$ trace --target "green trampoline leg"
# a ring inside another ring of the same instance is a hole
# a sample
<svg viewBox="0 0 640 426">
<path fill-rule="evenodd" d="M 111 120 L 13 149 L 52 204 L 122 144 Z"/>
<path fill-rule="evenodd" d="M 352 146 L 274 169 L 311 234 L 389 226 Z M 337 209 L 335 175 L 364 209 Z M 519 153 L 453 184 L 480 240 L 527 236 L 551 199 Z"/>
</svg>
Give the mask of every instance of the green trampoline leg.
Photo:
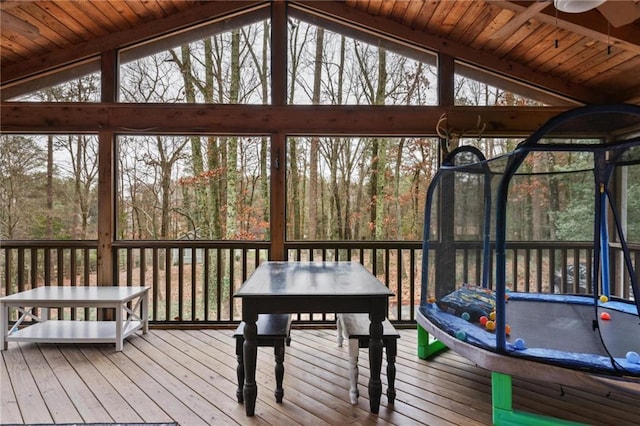
<svg viewBox="0 0 640 426">
<path fill-rule="evenodd" d="M 510 375 L 494 372 L 492 372 L 492 412 L 494 425 L 500 426 L 504 425 L 513 426 L 517 425 L 528 426 L 545 426 L 568 425 L 582 425 L 584 424 L 525 412 L 514 411 L 512 405 L 512 380 Z"/>
<path fill-rule="evenodd" d="M 426 359 L 444 350 L 448 348 L 440 341 L 436 339 L 429 335 L 425 329 L 419 325 L 417 325 L 418 339 L 418 357 L 421 359 Z"/>
</svg>

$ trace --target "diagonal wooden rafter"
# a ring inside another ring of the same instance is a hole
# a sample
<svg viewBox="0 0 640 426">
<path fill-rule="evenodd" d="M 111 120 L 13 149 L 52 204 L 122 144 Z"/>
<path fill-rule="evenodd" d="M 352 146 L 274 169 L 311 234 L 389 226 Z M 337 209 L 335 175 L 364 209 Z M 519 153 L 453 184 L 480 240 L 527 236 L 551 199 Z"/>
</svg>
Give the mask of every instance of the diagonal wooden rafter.
<svg viewBox="0 0 640 426">
<path fill-rule="evenodd" d="M 513 18 L 506 24 L 496 31 L 490 36 L 490 39 L 500 40 L 510 35 L 531 19 L 533 18 L 543 10 L 550 5 L 548 2 L 542 1 L 532 3 L 521 12 L 515 14 Z"/>
<path fill-rule="evenodd" d="M 560 28 L 576 33 L 602 43 L 609 44 L 618 48 L 640 54 L 640 28 L 636 25 L 628 25 L 618 28 L 609 25 L 607 20 L 598 10 L 593 10 L 577 14 L 558 12 L 556 18 L 556 9 L 551 7 L 540 10 L 536 17 L 539 21 L 549 25 L 556 25 Z M 486 0 L 490 3 L 496 6 L 513 11 L 519 14 L 523 13 L 534 3 L 542 3 L 552 6 L 552 0 L 536 2 L 492 0 Z"/>
</svg>

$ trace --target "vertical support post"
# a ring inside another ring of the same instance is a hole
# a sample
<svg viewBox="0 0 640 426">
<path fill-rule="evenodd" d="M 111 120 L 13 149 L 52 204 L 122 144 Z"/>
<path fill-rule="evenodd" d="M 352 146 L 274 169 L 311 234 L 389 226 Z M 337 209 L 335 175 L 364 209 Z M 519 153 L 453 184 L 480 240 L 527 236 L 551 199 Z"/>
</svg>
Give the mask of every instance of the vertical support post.
<svg viewBox="0 0 640 426">
<path fill-rule="evenodd" d="M 286 199 L 285 195 L 286 173 L 286 135 L 274 132 L 271 136 L 271 173 L 270 182 L 271 186 L 270 215 L 270 228 L 271 241 L 270 260 L 287 260 L 284 246 L 285 240 L 285 211 Z M 288 50 L 287 43 L 287 3 L 282 0 L 276 0 L 271 3 L 271 88 L 272 106 L 281 106 L 286 105 L 287 89 L 287 54 Z"/>
<path fill-rule="evenodd" d="M 285 194 L 286 173 L 285 166 L 286 157 L 285 153 L 286 147 L 286 139 L 284 134 L 280 133 L 272 134 L 271 141 L 271 174 L 270 178 L 271 186 L 270 215 L 271 219 L 270 224 L 271 246 L 269 260 L 285 260 L 287 258 L 284 245 L 286 229 L 285 222 L 286 199 Z"/>
<path fill-rule="evenodd" d="M 438 106 L 445 107 L 453 106 L 455 102 L 455 95 L 454 90 L 455 86 L 454 69 L 455 63 L 453 57 L 439 51 L 437 58 L 438 89 Z"/>
<path fill-rule="evenodd" d="M 435 282 L 440 283 L 436 288 L 438 294 L 433 294 L 437 299 L 441 297 L 455 289 L 455 249 L 453 245 L 454 236 L 453 227 L 453 204 L 443 204 L 444 197 L 438 196 L 439 203 L 438 226 L 440 233 L 441 249 L 436 251 L 434 264 L 436 276 Z M 452 56 L 440 52 L 437 57 L 438 77 L 438 103 L 440 107 L 452 107 L 455 103 L 455 95 L 454 91 L 455 81 L 454 74 L 455 62 Z M 453 177 L 443 177 L 443 182 L 437 190 L 441 191 L 441 188 L 453 188 Z M 439 143 L 442 149 L 447 142 L 440 137 Z M 445 148 L 440 150 L 440 163 L 442 163 Z"/>
<path fill-rule="evenodd" d="M 98 211 L 97 282 L 97 286 L 114 286 L 115 266 L 112 245 L 115 234 L 115 139 L 112 131 L 103 131 L 98 133 Z M 118 55 L 116 50 L 112 50 L 101 53 L 101 102 L 115 102 L 117 97 L 118 63 L 117 59 Z M 113 320 L 116 312 L 112 309 L 98 309 L 98 320 Z"/>
</svg>

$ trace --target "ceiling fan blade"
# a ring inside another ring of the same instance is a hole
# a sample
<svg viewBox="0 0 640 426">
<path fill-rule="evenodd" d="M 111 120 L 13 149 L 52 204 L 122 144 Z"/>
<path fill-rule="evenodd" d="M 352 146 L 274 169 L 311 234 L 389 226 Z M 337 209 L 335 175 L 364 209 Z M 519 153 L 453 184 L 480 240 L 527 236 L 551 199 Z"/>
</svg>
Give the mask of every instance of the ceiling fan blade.
<svg viewBox="0 0 640 426">
<path fill-rule="evenodd" d="M 607 1 L 598 7 L 598 11 L 610 22 L 612 26 L 617 28 L 631 23 L 640 18 L 640 4 L 633 1 Z"/>
</svg>

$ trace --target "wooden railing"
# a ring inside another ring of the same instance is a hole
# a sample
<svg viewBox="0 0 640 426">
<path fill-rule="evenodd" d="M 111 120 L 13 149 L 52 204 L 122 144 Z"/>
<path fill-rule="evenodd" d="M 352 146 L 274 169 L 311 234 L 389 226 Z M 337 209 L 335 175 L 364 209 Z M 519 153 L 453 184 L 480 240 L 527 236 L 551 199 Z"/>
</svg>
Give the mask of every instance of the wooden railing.
<svg viewBox="0 0 640 426">
<path fill-rule="evenodd" d="M 146 285 L 151 288 L 150 320 L 157 324 L 181 326 L 214 324 L 219 325 L 237 323 L 241 316 L 241 304 L 232 296 L 257 266 L 269 257 L 269 243 L 256 241 L 121 241 L 114 244 L 114 286 Z M 415 320 L 415 307 L 419 304 L 421 275 L 422 251 L 420 242 L 324 242 L 288 242 L 285 249 L 289 260 L 353 260 L 361 263 L 396 294 L 390 299 L 389 316 L 395 323 L 413 324 Z M 96 274 L 97 245 L 96 241 L 3 241 L 0 252 L 0 275 L 3 296 L 43 285 L 60 286 L 97 285 Z M 507 279 L 509 287 L 515 291 L 570 293 L 589 293 L 591 288 L 592 243 L 519 242 L 509 244 L 507 252 Z M 480 249 L 472 243 L 459 243 L 456 252 L 456 278 L 457 282 L 480 283 Z M 622 283 L 611 288 L 612 294 L 627 299 L 632 296 L 629 275 L 620 272 L 622 263 L 619 247 L 611 244 L 611 283 Z M 297 314 L 296 319 L 299 323 L 322 324 L 333 322 L 333 316 L 324 314 Z M 79 318 L 96 315 L 89 308 L 57 310 L 58 317 Z M 637 272 L 640 266 L 640 245 L 631 246 L 631 257 Z M 490 287 L 496 275 L 490 275 Z"/>
</svg>

